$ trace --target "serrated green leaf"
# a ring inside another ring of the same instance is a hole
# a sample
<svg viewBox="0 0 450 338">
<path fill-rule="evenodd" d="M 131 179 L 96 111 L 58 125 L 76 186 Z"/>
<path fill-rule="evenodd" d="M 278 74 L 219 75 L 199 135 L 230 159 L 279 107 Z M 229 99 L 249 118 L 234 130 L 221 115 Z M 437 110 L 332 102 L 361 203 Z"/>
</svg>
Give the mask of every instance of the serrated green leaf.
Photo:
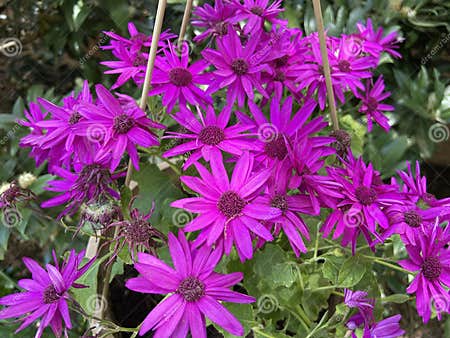
<svg viewBox="0 0 450 338">
<path fill-rule="evenodd" d="M 343 264 L 339 272 L 338 281 L 338 285 L 342 287 L 351 287 L 357 284 L 363 277 L 366 272 L 366 266 L 365 262 L 363 262 L 362 258 L 357 255 L 348 258 Z"/>
</svg>

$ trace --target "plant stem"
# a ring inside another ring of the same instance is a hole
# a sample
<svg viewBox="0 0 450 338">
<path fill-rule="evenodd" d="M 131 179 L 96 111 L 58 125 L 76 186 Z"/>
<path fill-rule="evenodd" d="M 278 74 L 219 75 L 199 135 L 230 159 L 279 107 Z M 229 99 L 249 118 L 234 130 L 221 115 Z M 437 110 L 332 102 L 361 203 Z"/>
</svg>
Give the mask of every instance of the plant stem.
<svg viewBox="0 0 450 338">
<path fill-rule="evenodd" d="M 329 311 L 325 312 L 318 324 L 315 326 L 313 330 L 309 332 L 309 333 L 306 337 L 306 338 L 310 338 L 314 337 L 314 334 L 318 331 L 322 329 L 327 327 L 327 325 L 324 325 L 322 328 L 322 325 L 328 313 L 328 312 Z"/>
<path fill-rule="evenodd" d="M 325 34 L 320 0 L 313 0 L 314 13 L 315 15 L 318 30 L 318 34 L 320 43 L 320 47 L 322 62 L 324 73 L 326 85 L 328 101 L 333 127 L 334 130 L 339 130 L 339 124 L 337 116 L 335 99 L 332 84 L 331 78 L 331 74 L 326 43 L 326 36 Z"/>
<path fill-rule="evenodd" d="M 146 110 L 148 93 L 151 85 L 151 81 L 158 47 L 161 32 L 167 0 L 159 0 L 158 5 L 153 32 L 148 61 L 145 76 L 143 88 L 139 106 L 144 112 Z M 130 183 L 133 169 L 131 158 L 128 163 L 128 167 L 125 182 L 125 184 L 128 188 Z"/>
<path fill-rule="evenodd" d="M 370 259 L 379 264 L 404 273 L 409 274 L 413 274 L 412 272 L 405 269 L 401 267 L 390 263 L 386 261 L 379 257 L 375 257 L 363 255 L 364 258 Z"/>
<path fill-rule="evenodd" d="M 191 10 L 192 8 L 193 0 L 186 0 L 186 4 L 182 22 L 178 39 L 178 49 L 181 49 L 185 34 L 186 34 L 187 27 L 190 17 Z"/>
</svg>

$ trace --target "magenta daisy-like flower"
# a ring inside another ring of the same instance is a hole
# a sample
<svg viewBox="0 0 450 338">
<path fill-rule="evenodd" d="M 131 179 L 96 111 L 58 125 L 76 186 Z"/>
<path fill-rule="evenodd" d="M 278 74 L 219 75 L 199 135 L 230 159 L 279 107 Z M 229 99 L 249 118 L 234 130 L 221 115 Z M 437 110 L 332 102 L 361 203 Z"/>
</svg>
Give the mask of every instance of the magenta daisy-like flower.
<svg viewBox="0 0 450 338">
<path fill-rule="evenodd" d="M 368 53 L 378 58 L 382 52 L 386 52 L 397 58 L 401 58 L 401 54 L 395 50 L 399 48 L 397 44 L 402 41 L 398 36 L 398 32 L 392 32 L 385 36 L 383 36 L 383 28 L 380 26 L 376 32 L 371 21 L 370 17 L 367 21 L 366 25 L 359 23 L 357 25 L 359 32 L 360 37 L 363 39 L 362 47 L 364 52 Z"/>
<path fill-rule="evenodd" d="M 391 226 L 387 232 L 383 237 L 389 237 L 392 233 L 396 233 L 400 234 L 403 241 L 406 244 L 416 245 L 421 235 L 422 237 L 421 227 L 434 224 L 437 217 L 441 216 L 442 212 L 442 209 L 438 207 L 434 208 L 422 209 L 414 204 L 405 202 L 405 205 L 393 205 L 386 209 L 386 214 L 389 220 Z"/>
<path fill-rule="evenodd" d="M 237 9 L 227 1 L 218 0 L 214 2 L 214 7 L 207 3 L 202 6 L 197 6 L 193 11 L 193 18 L 191 22 L 193 26 L 195 26 L 206 29 L 202 33 L 193 38 L 195 42 L 200 42 L 210 37 L 222 36 L 227 34 L 230 25 L 234 24 L 238 21 L 235 15 Z"/>
<path fill-rule="evenodd" d="M 375 300 L 368 298 L 368 293 L 363 291 L 352 291 L 348 289 L 344 289 L 344 303 L 350 308 L 357 308 L 359 312 L 364 319 L 364 321 L 369 322 L 374 319 L 373 311 L 375 304 Z"/>
<path fill-rule="evenodd" d="M 204 60 L 197 61 L 189 66 L 189 48 L 186 42 L 183 44 L 181 56 L 177 55 L 174 45 L 169 42 L 168 49 L 164 49 L 164 56 L 157 57 L 155 64 L 155 69 L 152 78 L 152 88 L 149 93 L 149 96 L 163 94 L 162 102 L 170 112 L 175 104 L 179 102 L 180 106 L 185 106 L 187 102 L 193 105 L 199 105 L 212 104 L 212 98 L 197 86 L 202 85 L 207 85 L 211 83 L 210 74 L 201 74 L 210 65 Z"/>
<path fill-rule="evenodd" d="M 245 151 L 235 165 L 230 182 L 224 166 L 221 154 L 217 153 L 212 154 L 210 162 L 212 174 L 204 166 L 198 163 L 195 164 L 201 178 L 186 176 L 181 176 L 181 181 L 201 196 L 182 199 L 174 202 L 170 205 L 187 210 L 200 215 L 186 225 L 185 231 L 201 231 L 195 242 L 197 246 L 204 244 L 211 246 L 216 243 L 224 245 L 225 253 L 229 255 L 234 243 L 241 260 L 251 259 L 253 255 L 253 249 L 251 233 L 261 237 L 268 241 L 273 239 L 271 233 L 259 221 L 273 219 L 281 215 L 280 209 L 258 202 L 257 198 L 260 194 L 271 174 L 271 169 L 264 169 L 254 173 L 254 157 Z"/>
<path fill-rule="evenodd" d="M 30 133 L 22 138 L 19 143 L 21 147 L 30 147 L 31 149 L 29 156 L 35 158 L 36 166 L 40 166 L 48 158 L 50 165 L 57 162 L 63 155 L 53 148 L 51 153 L 49 149 L 43 149 L 41 145 L 45 137 L 45 130 L 37 125 L 39 122 L 44 121 L 48 113 L 47 112 L 43 112 L 38 104 L 30 101 L 29 108 L 24 110 L 25 120 L 18 121 L 19 124 L 30 129 Z M 63 149 L 59 149 L 60 152 Z"/>
<path fill-rule="evenodd" d="M 438 319 L 442 319 L 442 313 L 450 313 L 450 295 L 448 289 L 450 286 L 450 250 L 448 246 L 448 225 L 446 231 L 442 231 L 437 221 L 434 226 L 423 227 L 422 237 L 420 235 L 417 245 L 405 245 L 409 258 L 398 262 L 402 267 L 410 271 L 417 272 L 417 274 L 407 289 L 407 293 L 416 293 L 416 310 L 426 324 L 430 318 L 432 306 L 434 306 Z"/>
<path fill-rule="evenodd" d="M 261 55 L 257 48 L 260 39 L 261 31 L 254 31 L 244 48 L 237 33 L 233 30 L 229 30 L 225 36 L 216 40 L 217 46 L 217 50 L 207 49 L 202 52 L 203 57 L 208 61 L 215 66 L 216 70 L 213 73 L 215 77 L 214 81 L 208 89 L 208 93 L 212 93 L 222 88 L 227 87 L 227 104 L 232 106 L 236 100 L 241 108 L 244 104 L 246 96 L 252 101 L 254 97 L 254 87 L 264 96 L 268 97 L 266 92 L 262 86 L 260 73 L 263 71 L 271 72 L 270 68 L 264 59 L 265 55 Z"/>
<path fill-rule="evenodd" d="M 246 0 L 242 3 L 238 0 L 232 0 L 232 4 L 238 11 L 235 16 L 239 21 L 244 20 L 248 20 L 244 28 L 244 32 L 247 34 L 256 30 L 261 30 L 263 27 L 266 21 L 271 23 L 286 26 L 287 24 L 287 20 L 280 19 L 279 14 L 285 10 L 281 6 L 281 0 L 276 0 L 269 5 L 269 0 Z"/>
<path fill-rule="evenodd" d="M 62 107 L 56 105 L 42 98 L 38 98 L 39 104 L 50 113 L 50 119 L 40 121 L 35 124 L 40 127 L 46 130 L 46 134 L 42 141 L 42 148 L 54 150 L 58 153 L 65 153 L 57 164 L 69 164 L 74 153 L 83 158 L 88 151 L 88 145 L 85 139 L 76 133 L 77 124 L 86 119 L 79 112 L 80 106 L 86 103 L 92 103 L 92 97 L 90 93 L 88 82 L 84 81 L 82 91 L 75 97 L 74 92 L 69 96 L 64 98 Z M 55 150 L 59 148 L 61 150 Z"/>
<path fill-rule="evenodd" d="M 0 305 L 7 306 L 0 311 L 0 319 L 16 318 L 20 318 L 23 322 L 16 332 L 21 331 L 40 318 L 41 318 L 35 338 L 40 338 L 45 328 L 50 326 L 56 337 L 61 337 L 64 328 L 65 335 L 67 336 L 66 330 L 72 328 L 68 304 L 70 297 L 68 292 L 72 287 L 79 288 L 85 286 L 75 283 L 89 268 L 93 263 L 95 258 L 91 260 L 82 267 L 79 267 L 85 254 L 83 250 L 78 255 L 73 249 L 66 260 L 59 267 L 55 252 L 53 252 L 54 264 L 47 264 L 45 270 L 35 261 L 30 258 L 24 257 L 23 261 L 25 265 L 32 274 L 32 278 L 19 280 L 18 285 L 25 290 L 24 292 L 13 294 L 0 298 Z"/>
<path fill-rule="evenodd" d="M 360 337 L 365 338 L 393 338 L 402 337 L 405 332 L 400 326 L 401 315 L 399 314 L 386 318 L 378 322 L 374 321 L 367 323 L 364 320 L 364 319 L 360 313 L 357 313 L 349 319 L 347 323 L 347 327 L 352 331 L 351 338 L 356 338 Z M 364 324 L 362 331 L 362 336 L 357 335 L 355 332 L 356 329 Z"/>
<path fill-rule="evenodd" d="M 438 199 L 432 194 L 427 191 L 427 180 L 425 176 L 421 176 L 420 165 L 418 161 L 416 161 L 415 174 L 412 171 L 411 164 L 409 161 L 407 164 L 408 171 L 398 171 L 398 175 L 399 175 L 403 183 L 402 191 L 411 201 L 415 203 L 419 203 L 423 202 L 426 206 L 431 207 L 443 207 L 444 212 L 446 207 L 449 214 L 450 212 L 450 197 L 442 199 Z"/>
<path fill-rule="evenodd" d="M 213 250 L 205 246 L 195 250 L 180 230 L 177 239 L 171 232 L 168 236 L 168 246 L 173 261 L 174 269 L 156 257 L 142 253 L 138 253 L 138 262 L 134 265 L 140 276 L 127 280 L 126 287 L 137 292 L 155 294 L 170 294 L 150 312 L 141 325 L 139 333 L 142 336 L 150 330 L 155 330 L 155 337 L 186 337 L 189 331 L 193 338 L 206 338 L 206 317 L 233 335 L 242 336 L 244 332 L 244 328 L 240 323 L 221 303 L 222 301 L 237 303 L 252 303 L 256 299 L 252 297 L 228 289 L 243 279 L 243 273 L 237 272 L 225 275 L 214 272 L 214 269 L 222 257 L 222 249 Z"/>
<path fill-rule="evenodd" d="M 120 195 L 113 188 L 114 179 L 118 177 L 117 175 L 111 175 L 107 167 L 100 163 L 92 162 L 77 168 L 74 172 L 58 167 L 53 167 L 53 173 L 62 179 L 50 180 L 45 189 L 49 191 L 57 192 L 61 194 L 42 203 L 40 207 L 47 208 L 67 203 L 66 207 L 59 217 L 64 215 L 74 213 L 84 203 L 94 202 L 100 197 L 111 197 L 119 199 Z"/>
<path fill-rule="evenodd" d="M 242 133 L 250 129 L 250 126 L 239 124 L 227 127 L 231 116 L 231 107 L 225 107 L 217 116 L 214 110 L 213 106 L 206 106 L 206 115 L 205 117 L 197 106 L 197 110 L 200 122 L 191 111 L 184 107 L 180 107 L 180 112 L 172 117 L 183 127 L 190 133 L 168 132 L 166 138 L 171 138 L 188 141 L 174 147 L 163 154 L 164 157 L 170 157 L 184 154 L 187 152 L 192 152 L 182 168 L 186 169 L 201 158 L 209 162 L 212 152 L 221 150 L 234 155 L 241 155 L 244 150 L 254 149 L 254 147 L 251 141 Z"/>
<path fill-rule="evenodd" d="M 138 146 L 147 147 L 159 145 L 157 137 L 149 128 L 157 128 L 162 129 L 166 127 L 158 123 L 154 122 L 146 116 L 145 112 L 140 109 L 132 98 L 125 95 L 120 95 L 118 99 L 111 94 L 103 85 L 99 84 L 95 86 L 98 99 L 97 105 L 86 103 L 79 108 L 80 112 L 87 120 L 78 124 L 77 131 L 88 138 L 92 138 L 94 132 L 97 138 L 102 139 L 103 145 L 98 156 L 104 158 L 107 154 L 111 155 L 110 170 L 115 170 L 119 164 L 124 153 L 127 152 L 135 168 L 139 169 L 139 159 L 136 147 Z"/>
<path fill-rule="evenodd" d="M 250 101 L 248 103 L 253 120 L 250 120 L 241 114 L 238 115 L 243 123 L 251 125 L 258 137 L 255 141 L 255 159 L 259 162 L 264 163 L 267 167 L 272 166 L 278 162 L 284 160 L 288 155 L 288 145 L 294 135 L 302 137 L 318 131 L 327 125 L 321 117 L 314 119 L 308 123 L 306 122 L 316 107 L 316 103 L 313 99 L 306 100 L 300 109 L 292 116 L 293 97 L 289 96 L 282 103 L 273 97 L 270 106 L 270 118 L 268 119 L 259 107 L 254 102 Z"/>
<path fill-rule="evenodd" d="M 277 233 L 281 227 L 286 235 L 296 256 L 299 257 L 301 252 L 306 253 L 307 249 L 302 238 L 302 236 L 308 240 L 310 239 L 309 230 L 307 225 L 301 217 L 299 213 L 303 213 L 312 215 L 314 211 L 308 197 L 302 194 L 288 195 L 288 190 L 291 168 L 289 162 L 285 160 L 276 167 L 272 176 L 268 182 L 268 194 L 257 198 L 257 202 L 263 204 L 279 209 L 281 211 L 281 215 L 267 222 L 274 225 Z"/>
<path fill-rule="evenodd" d="M 382 101 L 390 96 L 390 92 L 383 92 L 385 87 L 382 75 L 377 80 L 373 86 L 367 85 L 364 93 L 356 93 L 355 96 L 361 100 L 362 104 L 359 110 L 363 114 L 367 115 L 367 123 L 368 131 L 371 132 L 372 130 L 372 120 L 378 123 L 386 132 L 390 130 L 389 119 L 382 113 L 385 111 L 393 111 L 395 107 L 380 102 Z"/>
<path fill-rule="evenodd" d="M 333 239 L 335 239 L 342 235 L 342 245 L 352 244 L 352 251 L 355 252 L 357 238 L 361 232 L 372 247 L 376 243 L 372 241 L 371 236 L 375 236 L 379 242 L 382 242 L 379 232 L 378 225 L 383 230 L 388 229 L 390 225 L 384 209 L 394 204 L 403 204 L 403 197 L 397 190 L 395 186 L 384 184 L 381 180 L 379 173 L 373 169 L 372 164 L 367 165 L 363 162 L 362 158 L 356 159 L 349 153 L 348 160 L 345 164 L 345 169 L 337 168 L 327 168 L 329 176 L 342 186 L 341 192 L 345 197 L 338 202 L 337 207 L 326 219 L 321 230 L 326 237 L 331 231 L 336 223 L 337 224 Z"/>
</svg>

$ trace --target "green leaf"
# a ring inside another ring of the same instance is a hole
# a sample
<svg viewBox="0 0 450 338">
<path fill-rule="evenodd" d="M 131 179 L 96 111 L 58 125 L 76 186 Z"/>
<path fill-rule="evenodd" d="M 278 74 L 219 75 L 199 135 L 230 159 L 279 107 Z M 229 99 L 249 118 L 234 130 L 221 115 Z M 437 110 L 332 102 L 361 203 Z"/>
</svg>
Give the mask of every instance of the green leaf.
<svg viewBox="0 0 450 338">
<path fill-rule="evenodd" d="M 322 272 L 324 277 L 328 279 L 334 284 L 338 284 L 338 278 L 340 269 L 343 263 L 344 263 L 345 257 L 328 256 L 325 258 L 325 262 L 323 265 Z"/>
<path fill-rule="evenodd" d="M 408 295 L 404 294 L 392 294 L 394 295 L 390 295 L 384 298 L 382 298 L 382 302 L 385 303 L 394 303 L 399 304 L 404 303 L 409 300 L 410 297 Z"/>
<path fill-rule="evenodd" d="M 338 285 L 342 287 L 351 287 L 357 284 L 363 277 L 366 271 L 366 265 L 362 258 L 357 255 L 350 257 L 344 262 L 339 272 L 338 281 Z"/>
</svg>

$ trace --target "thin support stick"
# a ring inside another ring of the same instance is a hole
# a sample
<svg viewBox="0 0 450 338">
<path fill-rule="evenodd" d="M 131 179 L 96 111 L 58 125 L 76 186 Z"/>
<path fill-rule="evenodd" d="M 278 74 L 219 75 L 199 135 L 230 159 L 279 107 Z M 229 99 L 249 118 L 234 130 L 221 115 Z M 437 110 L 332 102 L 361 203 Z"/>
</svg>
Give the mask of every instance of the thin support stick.
<svg viewBox="0 0 450 338">
<path fill-rule="evenodd" d="M 146 71 L 142 93 L 139 106 L 144 112 L 146 110 L 148 93 L 151 85 L 151 81 L 160 37 L 164 16 L 165 11 L 167 3 L 167 0 L 159 0 L 158 5 L 155 21 L 152 38 L 148 61 Z M 125 186 L 129 187 L 131 181 L 131 177 L 133 169 L 132 163 L 130 158 L 128 166 L 125 182 Z"/>
<path fill-rule="evenodd" d="M 186 4 L 182 22 L 178 39 L 178 49 L 181 49 L 184 39 L 189 21 L 192 8 L 193 0 L 186 0 Z"/>
<path fill-rule="evenodd" d="M 313 0 L 314 12 L 317 24 L 322 62 L 326 84 L 327 94 L 330 113 L 334 130 L 339 130 L 339 124 L 337 116 L 335 99 L 332 84 L 331 77 L 331 73 L 328 56 L 326 44 L 326 38 L 324 28 L 322 13 L 321 9 L 320 0 Z"/>
</svg>

